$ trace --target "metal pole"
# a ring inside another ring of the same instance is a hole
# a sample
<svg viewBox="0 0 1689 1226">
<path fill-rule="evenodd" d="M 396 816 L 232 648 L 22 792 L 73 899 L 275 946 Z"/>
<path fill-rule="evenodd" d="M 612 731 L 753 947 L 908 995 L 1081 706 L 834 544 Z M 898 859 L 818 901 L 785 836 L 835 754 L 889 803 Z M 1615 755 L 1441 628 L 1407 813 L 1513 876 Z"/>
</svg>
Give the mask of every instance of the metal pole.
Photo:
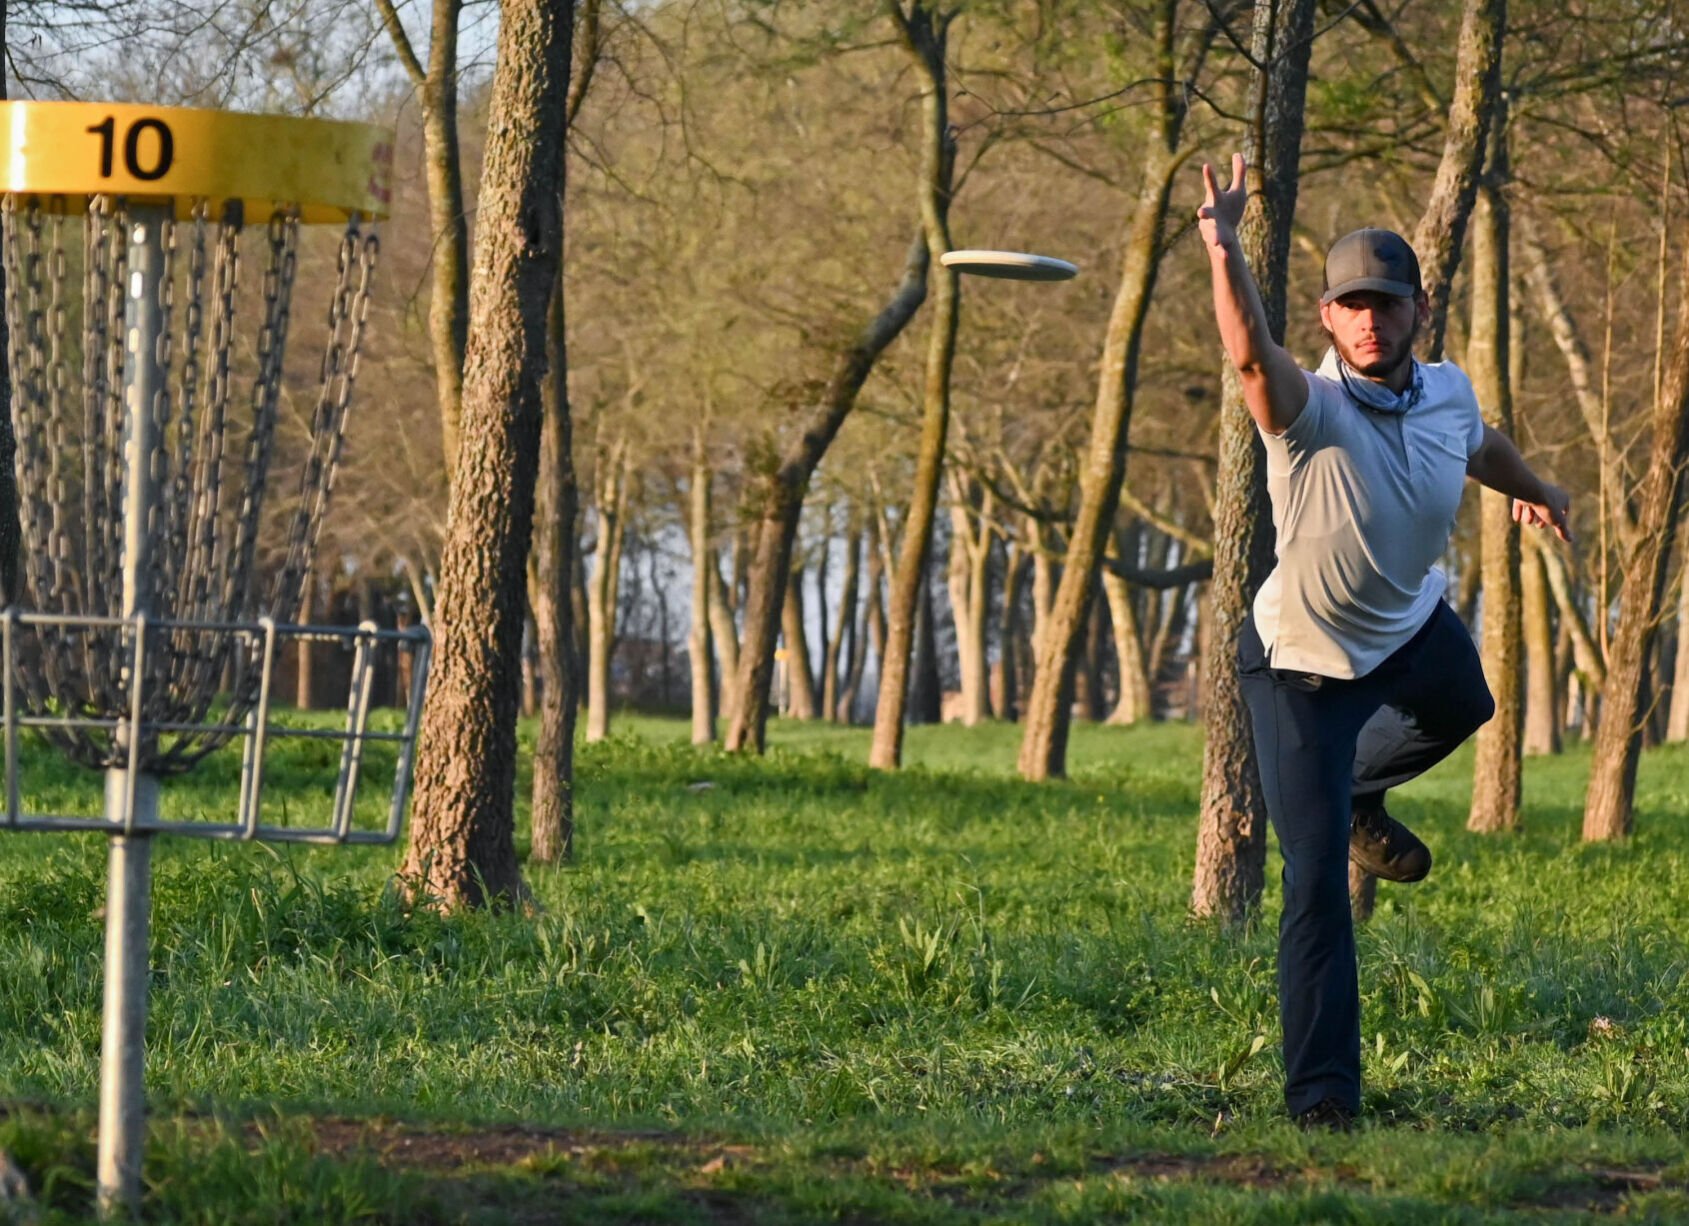
<svg viewBox="0 0 1689 1226">
<path fill-rule="evenodd" d="M 100 1216 L 124 1219 L 138 1205 L 145 1127 L 143 1066 L 149 968 L 150 871 L 151 835 L 111 835 L 109 853 L 97 1175 Z M 134 815 L 138 823 L 156 816 L 157 778 L 143 773 L 136 780 Z M 107 774 L 107 812 L 126 803 L 127 772 L 115 769 Z"/>
<path fill-rule="evenodd" d="M 98 1203 L 102 1218 L 126 1217 L 138 1206 L 144 1130 L 144 1044 L 149 966 L 150 875 L 150 829 L 157 817 L 157 778 L 145 772 L 113 767 L 106 772 L 105 817 L 126 831 L 110 836 L 97 1176 Z M 157 506 L 157 398 L 167 393 L 158 349 L 164 322 L 161 290 L 166 268 L 163 230 L 171 205 L 133 206 L 128 211 L 127 257 L 128 281 L 124 288 L 124 378 L 122 616 L 145 617 L 151 607 L 150 525 Z M 119 748 L 131 762 L 140 730 L 131 723 L 118 729 Z M 135 674 L 129 679 L 137 694 L 145 679 Z M 130 659 L 139 664 L 145 653 L 137 652 Z"/>
</svg>

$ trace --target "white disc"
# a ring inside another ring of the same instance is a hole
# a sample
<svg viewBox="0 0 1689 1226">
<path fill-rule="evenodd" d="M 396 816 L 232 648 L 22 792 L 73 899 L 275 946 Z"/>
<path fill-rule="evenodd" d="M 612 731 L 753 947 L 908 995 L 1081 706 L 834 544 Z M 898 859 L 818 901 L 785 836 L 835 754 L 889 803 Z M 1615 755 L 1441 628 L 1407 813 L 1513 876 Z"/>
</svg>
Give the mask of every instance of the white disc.
<svg viewBox="0 0 1689 1226">
<path fill-rule="evenodd" d="M 940 256 L 942 264 L 958 272 L 997 278 L 1042 281 L 1058 281 L 1073 278 L 1079 270 L 1075 264 L 1057 258 L 1020 252 L 970 249 L 950 251 Z"/>
</svg>

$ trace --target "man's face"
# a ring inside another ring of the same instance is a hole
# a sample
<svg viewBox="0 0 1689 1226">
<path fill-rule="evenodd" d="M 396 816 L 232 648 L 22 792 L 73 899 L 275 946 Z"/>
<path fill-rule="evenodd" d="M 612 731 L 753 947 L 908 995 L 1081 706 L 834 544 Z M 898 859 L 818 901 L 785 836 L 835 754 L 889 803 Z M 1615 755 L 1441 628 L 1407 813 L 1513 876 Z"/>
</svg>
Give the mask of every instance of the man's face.
<svg viewBox="0 0 1689 1226">
<path fill-rule="evenodd" d="M 1338 353 L 1354 370 L 1371 379 L 1386 380 L 1409 360 L 1419 325 L 1429 322 L 1429 305 L 1423 293 L 1414 298 L 1406 298 L 1371 290 L 1359 290 L 1344 294 L 1320 307 L 1322 322 Z"/>
</svg>

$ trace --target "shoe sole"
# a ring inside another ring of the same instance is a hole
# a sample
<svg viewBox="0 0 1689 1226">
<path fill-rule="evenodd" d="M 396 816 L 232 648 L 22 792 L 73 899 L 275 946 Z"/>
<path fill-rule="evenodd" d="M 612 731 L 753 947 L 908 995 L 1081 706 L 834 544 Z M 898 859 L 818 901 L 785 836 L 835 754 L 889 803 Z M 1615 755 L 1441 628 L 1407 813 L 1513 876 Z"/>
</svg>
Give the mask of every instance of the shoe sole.
<svg viewBox="0 0 1689 1226">
<path fill-rule="evenodd" d="M 1350 858 L 1352 862 L 1360 866 L 1364 871 L 1377 878 L 1399 883 L 1415 883 L 1422 880 L 1428 875 L 1431 865 L 1428 863 L 1425 869 L 1417 874 L 1403 875 L 1391 869 L 1381 861 L 1376 861 L 1360 853 L 1351 845 Z"/>
</svg>

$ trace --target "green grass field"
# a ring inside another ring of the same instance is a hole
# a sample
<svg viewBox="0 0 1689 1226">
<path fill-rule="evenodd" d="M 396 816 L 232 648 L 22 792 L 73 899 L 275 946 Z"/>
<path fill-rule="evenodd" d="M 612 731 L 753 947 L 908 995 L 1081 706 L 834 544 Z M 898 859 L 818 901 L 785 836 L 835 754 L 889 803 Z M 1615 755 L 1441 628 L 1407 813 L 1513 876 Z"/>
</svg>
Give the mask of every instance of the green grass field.
<svg viewBox="0 0 1689 1226">
<path fill-rule="evenodd" d="M 614 741 L 581 753 L 577 864 L 529 871 L 539 916 L 407 914 L 389 887 L 397 850 L 234 847 L 162 840 L 155 857 L 146 1220 L 164 1222 L 1420 1222 L 1689 1220 L 1689 895 L 1689 754 L 1673 747 L 1644 757 L 1636 838 L 1622 847 L 1577 843 L 1585 755 L 1527 764 L 1525 832 L 1484 838 L 1463 831 L 1469 751 L 1402 792 L 1392 809 L 1429 838 L 1439 862 L 1425 884 L 1381 887 L 1378 915 L 1360 936 L 1368 1123 L 1353 1135 L 1305 1137 L 1282 1120 L 1273 965 L 1276 883 L 1255 929 L 1231 935 L 1186 917 L 1201 741 L 1193 728 L 1075 729 L 1071 781 L 1033 787 L 1013 778 L 1014 727 L 913 729 L 903 773 L 868 772 L 865 731 L 777 724 L 765 761 L 693 751 L 680 722 L 624 718 Z M 105 850 L 98 836 L 0 836 L 0 1142 L 32 1179 L 37 1221 L 80 1221 L 90 1213 Z M 266 795 L 300 818 L 326 805 L 321 746 L 296 746 Z M 37 804 L 93 804 L 96 780 L 44 761 L 26 782 Z M 227 809 L 235 764 L 215 761 L 172 795 L 177 812 Z"/>
</svg>

